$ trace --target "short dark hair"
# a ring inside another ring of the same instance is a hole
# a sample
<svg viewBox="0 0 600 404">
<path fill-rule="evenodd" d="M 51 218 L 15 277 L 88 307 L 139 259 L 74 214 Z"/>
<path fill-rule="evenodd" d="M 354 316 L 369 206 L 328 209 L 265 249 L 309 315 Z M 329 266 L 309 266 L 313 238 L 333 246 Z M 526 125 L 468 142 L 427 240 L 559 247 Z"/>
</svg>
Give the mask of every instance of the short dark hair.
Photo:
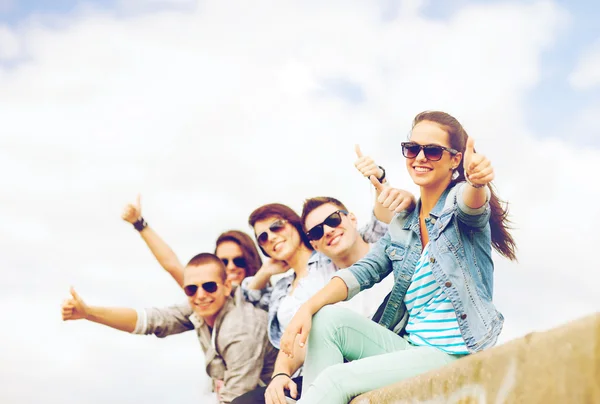
<svg viewBox="0 0 600 404">
<path fill-rule="evenodd" d="M 230 230 L 223 233 L 217 238 L 215 252 L 216 254 L 216 249 L 221 243 L 229 241 L 237 244 L 242 251 L 243 256 L 246 260 L 248 266 L 245 268 L 246 276 L 254 276 L 263 264 L 255 244 L 252 238 L 244 232 L 236 230 Z"/>
<path fill-rule="evenodd" d="M 327 204 L 331 204 L 343 210 L 348 211 L 346 207 L 342 202 L 335 198 L 331 197 L 313 197 L 305 200 L 303 206 L 301 220 L 304 230 L 307 231 L 305 224 L 306 218 L 312 211 L 321 206 Z"/>
<path fill-rule="evenodd" d="M 271 218 L 277 218 L 286 220 L 296 229 L 299 234 L 300 238 L 304 244 L 309 250 L 314 250 L 303 229 L 303 228 L 301 219 L 296 212 L 287 206 L 279 203 L 273 203 L 271 204 L 263 205 L 252 212 L 249 218 L 249 226 L 254 227 L 255 223 L 259 221 Z M 264 255 L 268 257 L 269 256 L 259 244 L 259 247 Z"/>
<path fill-rule="evenodd" d="M 200 253 L 193 257 L 188 263 L 185 267 L 192 266 L 198 266 L 210 264 L 214 264 L 218 266 L 220 270 L 220 274 L 223 281 L 227 279 L 226 269 L 223 263 L 215 254 L 209 253 Z"/>
</svg>

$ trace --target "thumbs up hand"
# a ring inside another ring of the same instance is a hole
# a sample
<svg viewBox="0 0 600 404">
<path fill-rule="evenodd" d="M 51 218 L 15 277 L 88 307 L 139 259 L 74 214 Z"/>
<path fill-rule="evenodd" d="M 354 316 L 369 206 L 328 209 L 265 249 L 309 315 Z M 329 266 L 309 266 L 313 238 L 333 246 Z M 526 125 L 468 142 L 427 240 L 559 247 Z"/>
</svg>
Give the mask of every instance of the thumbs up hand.
<svg viewBox="0 0 600 404">
<path fill-rule="evenodd" d="M 484 186 L 491 182 L 494 178 L 494 171 L 489 159 L 483 155 L 475 152 L 475 142 L 473 138 L 469 137 L 467 141 L 465 152 L 463 156 L 463 164 L 465 175 L 468 181 L 475 186 Z"/>
<path fill-rule="evenodd" d="M 130 203 L 126 205 L 123 211 L 122 215 L 122 219 L 130 223 L 134 223 L 142 216 L 141 205 L 141 196 L 142 195 L 138 194 L 135 203 Z"/>
<path fill-rule="evenodd" d="M 382 178 L 383 172 L 380 167 L 376 164 L 372 158 L 368 156 L 364 156 L 361 150 L 359 145 L 355 145 L 355 150 L 357 157 L 357 159 L 354 164 L 356 168 L 360 171 L 362 175 L 368 178 L 369 176 L 373 175 L 377 178 Z"/>
<path fill-rule="evenodd" d="M 377 203 L 381 204 L 385 208 L 394 213 L 398 213 L 405 210 L 412 211 L 416 205 L 415 199 L 413 195 L 406 191 L 381 184 L 374 175 L 370 176 L 370 180 L 378 192 Z"/>
<path fill-rule="evenodd" d="M 88 313 L 88 307 L 78 294 L 76 292 L 72 286 L 70 289 L 71 298 L 64 301 L 61 308 L 62 310 L 62 317 L 63 321 L 72 320 L 83 319 L 87 317 Z"/>
</svg>

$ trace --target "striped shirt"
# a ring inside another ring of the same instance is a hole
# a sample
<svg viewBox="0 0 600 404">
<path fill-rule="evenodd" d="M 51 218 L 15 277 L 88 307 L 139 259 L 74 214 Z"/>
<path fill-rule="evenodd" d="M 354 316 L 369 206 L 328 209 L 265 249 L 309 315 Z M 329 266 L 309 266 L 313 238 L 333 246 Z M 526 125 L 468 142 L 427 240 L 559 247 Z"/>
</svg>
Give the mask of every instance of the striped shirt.
<svg viewBox="0 0 600 404">
<path fill-rule="evenodd" d="M 420 346 L 432 346 L 450 354 L 469 354 L 459 328 L 453 305 L 436 281 L 432 274 L 429 258 L 429 243 L 424 249 L 418 261 L 404 300 L 409 314 L 409 319 L 406 329 L 410 343 Z"/>
</svg>

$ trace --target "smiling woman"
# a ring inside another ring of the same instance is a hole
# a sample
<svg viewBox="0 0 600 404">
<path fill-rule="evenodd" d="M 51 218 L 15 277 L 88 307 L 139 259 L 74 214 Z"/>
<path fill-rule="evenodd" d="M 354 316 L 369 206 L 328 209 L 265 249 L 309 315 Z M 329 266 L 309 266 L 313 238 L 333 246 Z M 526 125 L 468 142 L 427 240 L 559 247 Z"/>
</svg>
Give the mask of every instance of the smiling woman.
<svg viewBox="0 0 600 404">
<path fill-rule="evenodd" d="M 281 352 L 294 357 L 296 343 L 302 348 L 309 339 L 306 357 L 304 392 L 299 402 L 314 404 L 346 403 L 356 395 L 441 367 L 462 357 L 495 345 L 505 320 L 493 303 L 493 273 L 492 248 L 505 257 L 515 260 L 515 243 L 509 231 L 506 211 L 490 186 L 495 174 L 491 162 L 484 156 L 475 152 L 474 141 L 454 117 L 439 111 L 425 111 L 414 118 L 409 142 L 402 143 L 402 152 L 409 175 L 420 190 L 420 198 L 414 211 L 396 215 L 390 224 L 388 233 L 369 254 L 348 268 L 339 271 L 325 287 L 303 304 L 287 327 L 281 340 Z M 378 325 L 352 312 L 333 306 L 337 302 L 349 299 L 380 282 L 390 273 L 394 273 L 395 283 Z M 405 337 L 396 333 L 402 305 L 406 307 L 408 318 Z"/>
</svg>

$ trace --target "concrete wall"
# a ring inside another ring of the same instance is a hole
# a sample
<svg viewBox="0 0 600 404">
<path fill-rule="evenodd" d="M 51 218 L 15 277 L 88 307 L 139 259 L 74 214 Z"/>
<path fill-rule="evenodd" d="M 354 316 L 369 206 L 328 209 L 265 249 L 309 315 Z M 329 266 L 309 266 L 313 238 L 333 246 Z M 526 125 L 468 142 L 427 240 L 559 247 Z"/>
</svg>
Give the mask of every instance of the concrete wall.
<svg viewBox="0 0 600 404">
<path fill-rule="evenodd" d="M 381 389 L 366 393 L 354 399 L 351 404 L 388 404 L 487 403 L 499 404 L 506 403 L 545 403 L 585 404 L 600 403 L 600 312 L 549 331 L 529 334 L 524 337 L 486 351 L 463 358 L 446 367 Z"/>
</svg>

